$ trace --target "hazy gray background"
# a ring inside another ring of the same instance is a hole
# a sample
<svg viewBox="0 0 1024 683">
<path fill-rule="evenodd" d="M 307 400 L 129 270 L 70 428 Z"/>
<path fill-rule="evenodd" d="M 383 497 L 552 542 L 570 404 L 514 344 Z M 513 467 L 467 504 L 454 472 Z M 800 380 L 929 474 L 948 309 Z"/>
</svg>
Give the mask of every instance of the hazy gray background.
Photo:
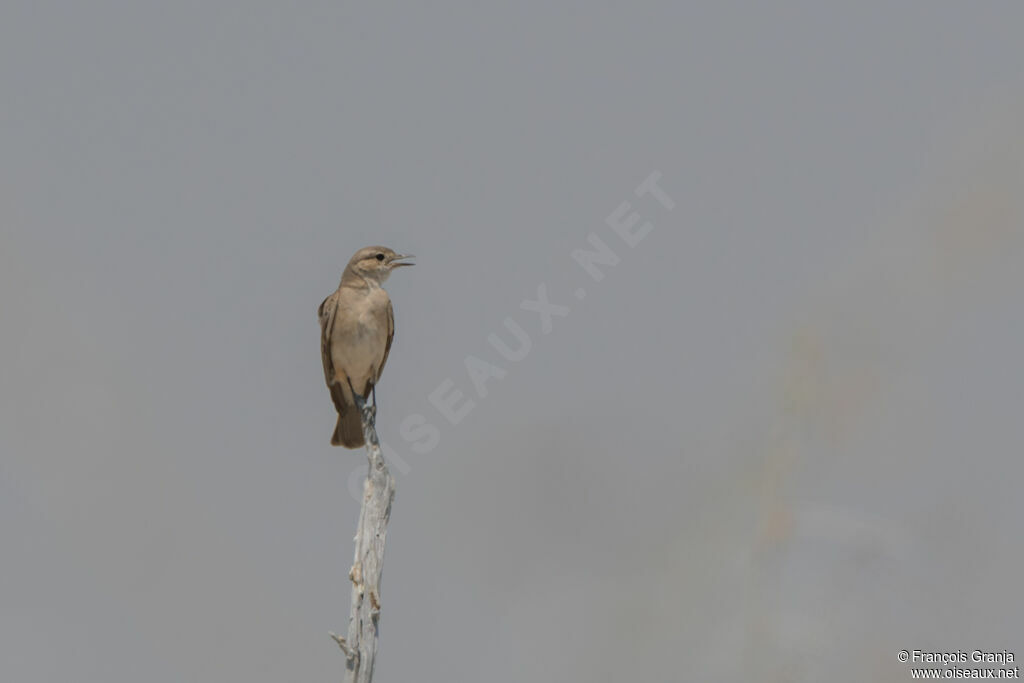
<svg viewBox="0 0 1024 683">
<path fill-rule="evenodd" d="M 3 2 L 0 6 L 0 383 L 0 676 L 6 681 L 335 681 L 345 663 L 326 631 L 346 629 L 356 503 L 346 490 L 364 454 L 328 447 L 335 414 L 323 383 L 315 310 L 356 248 L 378 242 L 420 257 L 390 281 L 398 334 L 379 393 L 383 435 L 402 458 L 385 567 L 379 681 L 619 681 L 624 680 L 907 681 L 898 649 L 1009 649 L 1024 658 L 1022 515 L 1024 210 L 1024 6 L 1019 3 L 865 3 L 843 10 L 815 5 L 539 4 L 483 9 L 472 3 L 363 7 L 340 2 Z M 447 423 L 426 398 L 444 379 L 476 398 L 462 362 L 470 354 L 508 369 L 458 427 Z M 626 199 L 656 227 L 634 250 L 624 246 L 603 220 Z M 594 232 L 623 258 L 596 284 L 569 257 Z M 511 315 L 534 341 L 522 363 L 505 363 L 485 340 Z M 442 431 L 437 449 L 418 455 L 397 434 L 401 419 L 420 412 Z M 539 315 L 518 308 L 541 285 L 572 312 L 542 335 Z M 671 213 L 631 192 L 653 170 L 677 204 Z"/>
</svg>

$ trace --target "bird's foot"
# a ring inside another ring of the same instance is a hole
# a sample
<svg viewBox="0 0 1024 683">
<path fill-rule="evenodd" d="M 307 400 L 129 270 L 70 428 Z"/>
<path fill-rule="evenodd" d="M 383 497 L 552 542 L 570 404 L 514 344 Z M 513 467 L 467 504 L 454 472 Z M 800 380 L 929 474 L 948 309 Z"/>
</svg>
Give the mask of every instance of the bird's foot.
<svg viewBox="0 0 1024 683">
<path fill-rule="evenodd" d="M 364 404 L 361 408 L 362 419 L 367 425 L 375 426 L 376 406 L 371 404 Z"/>
<path fill-rule="evenodd" d="M 361 396 L 353 392 L 353 398 L 357 409 L 359 410 L 362 421 L 365 426 L 369 426 L 371 430 L 375 430 L 376 405 L 367 401 Z"/>
</svg>

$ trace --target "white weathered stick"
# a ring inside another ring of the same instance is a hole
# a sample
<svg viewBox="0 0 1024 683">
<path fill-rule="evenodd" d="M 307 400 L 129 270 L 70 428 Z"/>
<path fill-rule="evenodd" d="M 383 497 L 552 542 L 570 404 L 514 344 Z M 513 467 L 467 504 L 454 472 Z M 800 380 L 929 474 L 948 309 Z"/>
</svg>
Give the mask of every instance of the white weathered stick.
<svg viewBox="0 0 1024 683">
<path fill-rule="evenodd" d="M 349 576 L 352 583 L 352 601 L 347 639 L 332 633 L 330 634 L 347 656 L 346 683 L 371 683 L 378 644 L 378 625 L 381 606 L 380 587 L 387 526 L 395 490 L 395 482 L 384 460 L 375 428 L 375 406 L 363 406 L 363 428 L 368 460 L 368 475 L 364 483 L 363 498 L 355 541 L 354 561 Z"/>
</svg>

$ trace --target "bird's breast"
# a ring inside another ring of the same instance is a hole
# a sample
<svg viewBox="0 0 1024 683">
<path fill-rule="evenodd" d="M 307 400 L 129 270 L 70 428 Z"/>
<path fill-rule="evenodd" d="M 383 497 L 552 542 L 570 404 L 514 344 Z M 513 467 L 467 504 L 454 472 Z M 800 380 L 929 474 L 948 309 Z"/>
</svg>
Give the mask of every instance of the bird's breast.
<svg viewBox="0 0 1024 683">
<path fill-rule="evenodd" d="M 375 374 L 386 350 L 388 331 L 388 296 L 381 288 L 368 290 L 357 290 L 340 297 L 330 341 L 332 357 L 335 365 L 351 375 Z"/>
</svg>

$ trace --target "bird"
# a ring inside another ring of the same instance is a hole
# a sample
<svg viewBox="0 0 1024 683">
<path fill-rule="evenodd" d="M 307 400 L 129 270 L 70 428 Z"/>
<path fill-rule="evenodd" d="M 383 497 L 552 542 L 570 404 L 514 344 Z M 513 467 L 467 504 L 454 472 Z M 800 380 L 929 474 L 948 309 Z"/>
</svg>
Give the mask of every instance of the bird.
<svg viewBox="0 0 1024 683">
<path fill-rule="evenodd" d="M 380 378 L 391 348 L 394 334 L 394 318 L 391 300 L 382 286 L 395 268 L 414 265 L 406 259 L 414 258 L 382 246 L 369 246 L 359 250 L 352 256 L 343 273 L 337 290 L 325 298 L 317 310 L 321 329 L 321 350 L 326 382 L 338 416 L 330 445 L 355 449 L 365 444 L 362 426 L 362 412 L 371 393 L 376 406 L 375 387 Z"/>
</svg>

